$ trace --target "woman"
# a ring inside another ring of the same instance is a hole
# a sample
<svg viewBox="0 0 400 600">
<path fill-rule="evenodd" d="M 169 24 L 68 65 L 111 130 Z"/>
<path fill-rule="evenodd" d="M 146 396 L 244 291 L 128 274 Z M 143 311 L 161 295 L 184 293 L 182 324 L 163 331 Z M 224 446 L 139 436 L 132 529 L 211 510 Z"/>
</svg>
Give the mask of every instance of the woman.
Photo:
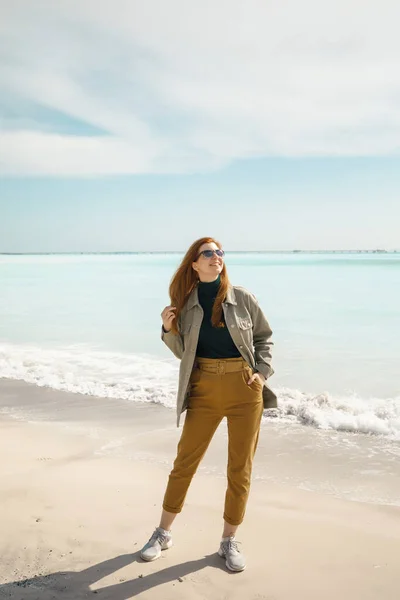
<svg viewBox="0 0 400 600">
<path fill-rule="evenodd" d="M 160 558 L 161 551 L 172 546 L 171 526 L 177 514 L 181 511 L 190 482 L 221 420 L 227 416 L 229 438 L 227 471 L 228 483 L 225 502 L 223 535 L 218 552 L 225 559 L 227 568 L 233 571 L 242 571 L 245 567 L 245 559 L 235 539 L 236 530 L 243 520 L 250 486 L 252 463 L 257 445 L 263 408 L 276 407 L 276 395 L 263 384 L 272 373 L 270 346 L 271 329 L 254 296 L 244 288 L 230 285 L 221 244 L 212 238 L 201 238 L 192 244 L 173 278 L 169 290 L 172 304 L 162 311 L 162 339 L 175 355 L 181 360 L 177 401 L 177 426 L 182 412 L 186 411 L 186 417 L 176 456 L 165 493 L 160 524 L 140 552 L 143 560 L 150 561 Z"/>
</svg>

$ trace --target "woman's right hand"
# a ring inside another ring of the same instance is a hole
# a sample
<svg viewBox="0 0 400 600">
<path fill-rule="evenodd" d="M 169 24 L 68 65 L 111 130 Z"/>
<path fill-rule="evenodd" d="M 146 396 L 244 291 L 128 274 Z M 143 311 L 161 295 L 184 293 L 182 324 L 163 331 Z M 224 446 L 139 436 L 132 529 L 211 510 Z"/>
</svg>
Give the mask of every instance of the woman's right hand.
<svg viewBox="0 0 400 600">
<path fill-rule="evenodd" d="M 162 312 L 161 315 L 163 323 L 164 331 L 165 329 L 168 333 L 170 331 L 172 326 L 172 322 L 175 318 L 175 313 L 176 307 L 170 306 L 166 306 Z"/>
</svg>

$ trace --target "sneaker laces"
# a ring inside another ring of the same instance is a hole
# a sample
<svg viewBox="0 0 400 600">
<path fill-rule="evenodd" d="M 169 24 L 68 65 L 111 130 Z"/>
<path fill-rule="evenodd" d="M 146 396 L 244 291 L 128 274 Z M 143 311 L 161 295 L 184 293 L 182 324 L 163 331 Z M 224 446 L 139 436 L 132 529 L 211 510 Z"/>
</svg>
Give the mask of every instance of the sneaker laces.
<svg viewBox="0 0 400 600">
<path fill-rule="evenodd" d="M 239 543 L 240 544 L 242 543 L 233 538 L 231 538 L 223 543 L 224 547 L 225 545 L 226 552 L 235 551 L 238 553 L 240 553 Z"/>
<path fill-rule="evenodd" d="M 167 535 L 160 532 L 159 528 L 156 528 L 156 529 L 153 533 L 149 541 L 149 543 L 151 543 L 157 541 L 158 541 L 161 546 L 163 545 L 167 538 Z"/>
</svg>

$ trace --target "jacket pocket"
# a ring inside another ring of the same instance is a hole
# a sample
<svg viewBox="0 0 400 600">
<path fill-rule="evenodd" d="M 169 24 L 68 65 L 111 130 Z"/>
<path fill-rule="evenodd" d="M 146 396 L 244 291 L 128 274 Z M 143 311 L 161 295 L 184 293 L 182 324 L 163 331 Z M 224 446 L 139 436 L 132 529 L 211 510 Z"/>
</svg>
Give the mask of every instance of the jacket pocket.
<svg viewBox="0 0 400 600">
<path fill-rule="evenodd" d="M 250 318 L 248 317 L 238 317 L 237 319 L 239 328 L 242 330 L 248 330 L 252 328 L 252 322 Z"/>
</svg>

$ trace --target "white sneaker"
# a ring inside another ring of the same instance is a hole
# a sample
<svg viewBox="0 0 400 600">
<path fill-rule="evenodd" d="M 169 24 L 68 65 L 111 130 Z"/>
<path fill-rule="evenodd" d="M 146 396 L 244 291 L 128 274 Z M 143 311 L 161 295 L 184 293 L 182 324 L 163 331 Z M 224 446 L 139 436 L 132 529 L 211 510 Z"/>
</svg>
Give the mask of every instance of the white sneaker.
<svg viewBox="0 0 400 600">
<path fill-rule="evenodd" d="M 140 556 L 143 560 L 148 561 L 152 561 L 158 559 L 161 555 L 161 551 L 169 548 L 173 545 L 171 532 L 165 530 L 158 526 L 154 531 L 150 539 L 145 545 L 140 552 Z"/>
<path fill-rule="evenodd" d="M 239 542 L 236 541 L 234 536 L 230 536 L 222 539 L 218 552 L 219 556 L 226 558 L 226 565 L 229 570 L 237 572 L 243 571 L 246 567 L 246 563 L 244 555 L 240 551 L 238 546 Z"/>
</svg>

